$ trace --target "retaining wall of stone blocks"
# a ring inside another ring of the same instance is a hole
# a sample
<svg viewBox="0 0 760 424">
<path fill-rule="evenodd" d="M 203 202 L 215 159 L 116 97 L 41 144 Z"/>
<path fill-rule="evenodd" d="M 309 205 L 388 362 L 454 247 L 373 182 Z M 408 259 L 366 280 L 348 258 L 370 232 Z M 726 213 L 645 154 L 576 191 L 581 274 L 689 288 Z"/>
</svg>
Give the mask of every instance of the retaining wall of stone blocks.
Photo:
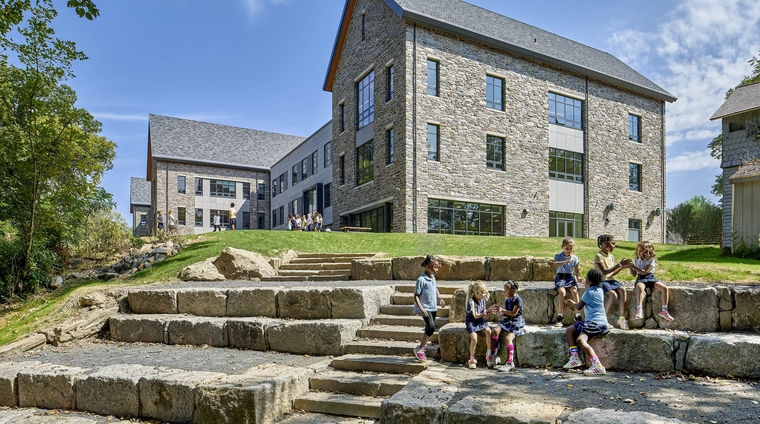
<svg viewBox="0 0 760 424">
<path fill-rule="evenodd" d="M 638 372 L 668 372 L 684 369 L 690 372 L 726 377 L 760 378 L 760 336 L 752 334 L 720 333 L 700 334 L 689 334 L 685 332 L 661 330 L 642 330 L 628 331 L 613 329 L 607 337 L 589 341 L 600 359 L 607 369 Z M 516 365 L 526 367 L 561 367 L 570 357 L 565 328 L 527 326 L 525 334 L 515 339 L 515 355 Z M 465 363 L 469 357 L 469 336 L 463 323 L 450 323 L 441 328 L 439 334 L 440 353 L 442 361 Z M 476 358 L 480 364 L 485 364 L 486 347 L 484 336 L 479 336 Z M 503 364 L 506 357 L 505 341 L 502 333 L 500 355 Z"/>
<path fill-rule="evenodd" d="M 657 315 L 660 309 L 661 301 L 658 291 L 646 296 L 644 307 L 645 319 L 634 319 L 636 306 L 635 293 L 633 288 L 626 288 L 625 312 L 630 328 L 663 329 L 686 331 L 713 332 L 718 331 L 744 331 L 760 333 L 760 288 L 736 288 L 722 286 L 702 288 L 669 287 L 670 296 L 669 309 L 675 320 L 671 321 L 664 320 Z M 548 324 L 556 315 L 556 291 L 551 289 L 528 288 L 517 291 L 524 303 L 523 315 L 528 324 Z M 464 322 L 467 297 L 467 290 L 459 289 L 454 293 L 449 316 L 450 322 Z M 489 292 L 487 303 L 489 307 L 494 304 L 503 305 L 505 299 L 503 289 L 494 289 Z M 569 307 L 565 307 L 565 324 L 574 322 L 574 311 Z M 616 303 L 610 310 L 608 321 L 613 324 L 617 319 L 618 307 Z M 496 321 L 500 318 L 494 314 L 489 314 L 488 321 Z M 579 297 L 585 291 L 581 287 Z"/>
<path fill-rule="evenodd" d="M 552 258 L 535 258 L 531 256 L 513 257 L 480 257 L 458 256 L 438 256 L 440 263 L 440 268 L 436 278 L 440 280 L 490 280 L 549 281 L 554 279 L 555 271 Z M 385 258 L 380 257 L 353 260 L 351 278 L 357 280 L 416 280 L 423 271 L 421 266 L 424 256 L 401 256 L 403 257 Z"/>
<path fill-rule="evenodd" d="M 76 410 L 121 417 L 139 417 L 177 423 L 272 423 L 292 409 L 292 401 L 309 391 L 309 377 L 314 374 L 314 367 L 298 368 L 275 364 L 255 367 L 235 375 L 202 371 L 192 371 L 128 364 L 111 365 L 96 369 L 90 369 L 30 361 L 28 362 L 0 362 L 0 406 Z"/>
</svg>

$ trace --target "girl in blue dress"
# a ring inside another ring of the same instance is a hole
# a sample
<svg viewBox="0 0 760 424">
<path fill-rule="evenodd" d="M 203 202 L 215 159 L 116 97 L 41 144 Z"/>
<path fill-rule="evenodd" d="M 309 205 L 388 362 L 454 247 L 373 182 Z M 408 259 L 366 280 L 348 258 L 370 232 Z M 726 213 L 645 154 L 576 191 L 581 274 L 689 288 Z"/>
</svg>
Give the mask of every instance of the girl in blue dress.
<svg viewBox="0 0 760 424">
<path fill-rule="evenodd" d="M 493 330 L 492 335 L 492 346 L 496 346 L 493 350 L 492 354 L 488 359 L 488 367 L 494 366 L 499 364 L 498 350 L 499 336 L 502 331 L 506 332 L 507 353 L 508 352 L 506 364 L 498 370 L 506 372 L 514 370 L 514 340 L 516 336 L 521 336 L 524 332 L 525 323 L 523 315 L 523 301 L 517 293 L 519 287 L 518 283 L 510 280 L 504 284 L 505 302 L 505 306 L 503 309 L 494 304 L 493 312 L 497 312 L 504 317 Z"/>
<path fill-rule="evenodd" d="M 487 348 L 487 357 L 492 356 L 491 347 L 491 330 L 485 318 L 488 313 L 485 300 L 488 290 L 484 283 L 477 282 L 470 286 L 469 291 L 472 294 L 467 303 L 465 321 L 466 329 L 469 334 L 470 342 L 470 358 L 467 364 L 469 368 L 474 369 L 478 365 L 475 357 L 478 335 L 479 333 L 485 336 Z"/>
</svg>

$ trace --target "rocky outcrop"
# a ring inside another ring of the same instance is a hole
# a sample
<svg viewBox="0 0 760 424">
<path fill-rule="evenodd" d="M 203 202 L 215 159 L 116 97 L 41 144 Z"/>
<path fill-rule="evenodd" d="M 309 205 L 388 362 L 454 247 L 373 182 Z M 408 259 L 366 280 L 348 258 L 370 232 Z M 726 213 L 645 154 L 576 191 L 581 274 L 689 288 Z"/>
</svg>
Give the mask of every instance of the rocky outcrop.
<svg viewBox="0 0 760 424">
<path fill-rule="evenodd" d="M 268 259 L 257 253 L 230 247 L 225 247 L 219 256 L 213 263 L 217 270 L 228 279 L 236 279 L 251 280 L 264 277 L 274 277 L 277 273 L 270 264 Z"/>
<path fill-rule="evenodd" d="M 89 279 L 111 280 L 119 277 L 123 275 L 131 275 L 141 270 L 152 267 L 155 264 L 163 261 L 167 258 L 175 255 L 182 249 L 182 245 L 176 244 L 170 240 L 162 243 L 153 244 L 149 243 L 145 244 L 139 248 L 133 248 L 117 262 L 111 266 L 101 267 L 79 272 L 72 272 L 66 275 L 65 280 L 67 281 Z"/>
<path fill-rule="evenodd" d="M 225 280 L 225 276 L 221 274 L 213 263 L 218 257 L 213 257 L 190 265 L 182 269 L 178 275 L 178 279 L 185 281 L 220 281 Z"/>
</svg>

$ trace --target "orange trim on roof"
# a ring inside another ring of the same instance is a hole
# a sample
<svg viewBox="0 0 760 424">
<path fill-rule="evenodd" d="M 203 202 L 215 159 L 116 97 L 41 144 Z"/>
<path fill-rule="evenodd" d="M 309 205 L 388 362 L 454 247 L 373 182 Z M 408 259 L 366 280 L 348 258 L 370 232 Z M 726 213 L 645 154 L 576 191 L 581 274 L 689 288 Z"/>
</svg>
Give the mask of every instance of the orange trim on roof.
<svg viewBox="0 0 760 424">
<path fill-rule="evenodd" d="M 357 0 L 348 0 L 346 11 L 341 26 L 339 34 L 331 60 L 331 63 L 324 89 L 325 91 L 332 92 L 334 79 L 342 49 L 345 42 L 349 23 Z"/>
</svg>

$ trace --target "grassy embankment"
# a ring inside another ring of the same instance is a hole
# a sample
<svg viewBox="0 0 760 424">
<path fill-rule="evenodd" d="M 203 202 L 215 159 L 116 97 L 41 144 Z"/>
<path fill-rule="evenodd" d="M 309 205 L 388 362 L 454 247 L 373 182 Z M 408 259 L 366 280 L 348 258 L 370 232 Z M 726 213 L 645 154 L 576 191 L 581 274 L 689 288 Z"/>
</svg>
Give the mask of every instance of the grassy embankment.
<svg viewBox="0 0 760 424">
<path fill-rule="evenodd" d="M 389 256 L 422 255 L 426 254 L 488 256 L 511 256 L 532 255 L 538 257 L 551 257 L 560 250 L 561 238 L 491 237 L 415 234 L 314 233 L 271 231 L 229 231 L 187 237 L 191 244 L 175 256 L 125 280 L 106 283 L 95 281 L 80 282 L 74 285 L 68 284 L 52 293 L 40 296 L 21 304 L 4 306 L 0 311 L 0 345 L 10 342 L 23 335 L 51 324 L 65 315 L 60 307 L 64 299 L 77 289 L 146 284 L 163 281 L 176 276 L 184 266 L 217 255 L 226 245 L 257 252 L 271 257 L 291 248 L 301 252 L 353 253 L 360 252 L 384 252 Z M 658 260 L 657 276 L 665 281 L 711 281 L 727 283 L 760 284 L 760 261 L 720 256 L 720 249 L 716 246 L 692 246 L 656 245 Z M 576 241 L 576 252 L 586 270 L 590 268 L 597 249 L 595 240 L 581 239 Z M 620 241 L 614 253 L 616 258 L 633 257 L 636 243 Z M 621 273 L 622 279 L 631 279 L 629 275 Z"/>
</svg>

